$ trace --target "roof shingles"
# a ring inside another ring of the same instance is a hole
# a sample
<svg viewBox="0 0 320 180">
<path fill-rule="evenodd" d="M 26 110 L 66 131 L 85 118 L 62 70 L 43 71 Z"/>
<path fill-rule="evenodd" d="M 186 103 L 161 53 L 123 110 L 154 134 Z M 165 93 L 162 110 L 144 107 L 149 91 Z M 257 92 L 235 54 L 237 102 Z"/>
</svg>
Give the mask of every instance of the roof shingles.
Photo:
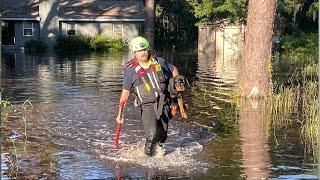
<svg viewBox="0 0 320 180">
<path fill-rule="evenodd" d="M 1 10 L 3 19 L 4 18 L 38 18 L 39 16 L 39 0 L 3 0 Z"/>
<path fill-rule="evenodd" d="M 76 20 L 80 20 L 84 19 L 88 20 L 92 19 L 92 20 L 129 19 L 145 19 L 144 7 L 142 1 L 126 1 L 92 0 L 59 0 L 59 14 L 58 12 L 59 19 L 64 20 L 69 19 Z M 39 16 L 39 0 L 3 0 L 2 13 L 2 18 L 38 18 Z"/>
<path fill-rule="evenodd" d="M 96 1 L 91 3 L 81 4 L 70 5 L 70 3 L 63 5 L 59 5 L 59 15 L 60 19 L 102 19 L 100 20 L 107 19 L 144 19 L 144 7 L 142 1 Z"/>
</svg>

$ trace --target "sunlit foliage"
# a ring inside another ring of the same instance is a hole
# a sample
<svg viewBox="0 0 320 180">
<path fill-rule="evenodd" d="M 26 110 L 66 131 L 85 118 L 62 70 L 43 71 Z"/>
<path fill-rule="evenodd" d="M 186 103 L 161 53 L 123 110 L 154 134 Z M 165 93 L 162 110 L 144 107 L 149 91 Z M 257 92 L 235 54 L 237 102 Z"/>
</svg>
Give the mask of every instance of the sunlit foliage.
<svg viewBox="0 0 320 180">
<path fill-rule="evenodd" d="M 236 22 L 244 22 L 246 18 L 247 4 L 247 0 L 202 0 L 204 1 L 198 0 L 187 0 L 187 1 L 194 9 L 194 13 L 195 17 L 199 20 L 199 24 L 208 23 L 228 18 L 229 19 Z"/>
</svg>

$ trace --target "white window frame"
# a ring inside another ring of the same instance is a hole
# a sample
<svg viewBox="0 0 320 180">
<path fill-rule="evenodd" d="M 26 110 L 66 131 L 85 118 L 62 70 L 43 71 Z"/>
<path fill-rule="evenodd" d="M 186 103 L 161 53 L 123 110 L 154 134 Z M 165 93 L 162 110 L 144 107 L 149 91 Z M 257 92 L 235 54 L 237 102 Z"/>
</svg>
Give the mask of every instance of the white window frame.
<svg viewBox="0 0 320 180">
<path fill-rule="evenodd" d="M 76 25 L 78 24 L 74 23 L 65 23 L 67 24 L 66 31 L 66 35 L 69 36 L 76 36 L 77 32 L 76 29 Z M 74 30 L 75 34 L 73 35 L 69 35 L 68 32 L 70 30 Z M 74 28 L 69 28 L 70 26 L 73 27 L 70 25 L 74 25 Z"/>
<path fill-rule="evenodd" d="M 120 38 L 123 38 L 124 33 L 123 29 L 124 30 L 123 26 L 125 25 L 122 23 L 112 23 L 112 36 L 115 37 L 116 37 L 115 34 L 115 30 L 114 32 L 115 28 L 115 25 L 121 25 L 121 34 Z"/>
<path fill-rule="evenodd" d="M 23 36 L 28 36 L 29 37 L 34 35 L 34 33 L 33 22 L 31 22 L 25 21 L 27 22 L 23 22 Z M 25 30 L 27 29 L 31 29 L 31 35 L 29 35 L 25 34 Z M 25 27 L 25 23 L 26 25 L 27 23 L 31 23 L 31 28 L 27 27 Z"/>
</svg>

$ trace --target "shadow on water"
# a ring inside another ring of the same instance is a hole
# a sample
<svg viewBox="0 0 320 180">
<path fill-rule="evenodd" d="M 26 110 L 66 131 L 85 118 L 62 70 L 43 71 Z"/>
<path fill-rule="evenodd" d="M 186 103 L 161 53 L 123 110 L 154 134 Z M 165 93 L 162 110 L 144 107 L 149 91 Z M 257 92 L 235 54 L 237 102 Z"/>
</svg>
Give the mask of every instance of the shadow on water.
<svg viewBox="0 0 320 180">
<path fill-rule="evenodd" d="M 118 100 L 122 84 L 122 69 L 128 60 L 129 55 L 125 53 L 99 54 L 47 54 L 39 56 L 31 56 L 20 54 L 6 55 L 2 56 L 2 77 L 3 99 L 8 99 L 13 105 L 2 111 L 2 129 L 1 178 L 21 178 L 34 179 L 45 178 L 72 179 L 171 179 L 231 179 L 292 178 L 317 179 L 317 166 L 310 157 L 305 157 L 298 135 L 293 130 L 283 131 L 274 139 L 273 130 L 269 125 L 268 106 L 263 102 L 253 103 L 233 101 L 233 94 L 237 79 L 237 62 L 215 58 L 207 54 L 160 52 L 158 54 L 177 66 L 182 74 L 186 75 L 190 85 L 185 95 L 185 100 L 188 106 L 188 115 L 192 123 L 186 124 L 179 118 L 174 118 L 169 124 L 169 138 L 164 148 L 166 155 L 162 158 L 148 158 L 141 153 L 144 139 L 144 131 L 132 98 L 126 107 L 125 119 L 120 138 L 120 148 L 115 148 L 113 144 Z M 33 105 L 22 106 L 25 100 L 29 100 Z"/>
</svg>

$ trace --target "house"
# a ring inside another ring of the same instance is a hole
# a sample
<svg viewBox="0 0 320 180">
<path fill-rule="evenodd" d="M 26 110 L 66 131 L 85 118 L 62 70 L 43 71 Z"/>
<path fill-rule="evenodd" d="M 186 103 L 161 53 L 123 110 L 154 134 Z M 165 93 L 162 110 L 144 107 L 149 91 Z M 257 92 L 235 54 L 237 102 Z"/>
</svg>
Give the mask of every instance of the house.
<svg viewBox="0 0 320 180">
<path fill-rule="evenodd" d="M 1 27 L 2 31 L 1 33 L 2 41 L 2 45 L 12 45 L 23 46 L 25 41 L 32 39 L 39 39 L 39 25 L 40 20 L 39 13 L 39 1 L 37 0 L 24 1 L 14 0 L 3 0 L 1 6 Z"/>
<path fill-rule="evenodd" d="M 61 35 L 73 36 L 82 34 L 93 36 L 99 34 L 104 34 L 113 37 L 119 37 L 129 39 L 139 34 L 143 31 L 143 26 L 145 19 L 145 13 L 143 1 L 135 0 L 128 1 L 96 0 L 2 0 L 1 12 L 2 12 L 1 20 L 2 34 L 2 47 L 8 47 L 19 48 L 23 47 L 25 42 L 31 39 L 40 40 L 44 41 L 49 47 L 53 47 L 58 36 Z"/>
</svg>

